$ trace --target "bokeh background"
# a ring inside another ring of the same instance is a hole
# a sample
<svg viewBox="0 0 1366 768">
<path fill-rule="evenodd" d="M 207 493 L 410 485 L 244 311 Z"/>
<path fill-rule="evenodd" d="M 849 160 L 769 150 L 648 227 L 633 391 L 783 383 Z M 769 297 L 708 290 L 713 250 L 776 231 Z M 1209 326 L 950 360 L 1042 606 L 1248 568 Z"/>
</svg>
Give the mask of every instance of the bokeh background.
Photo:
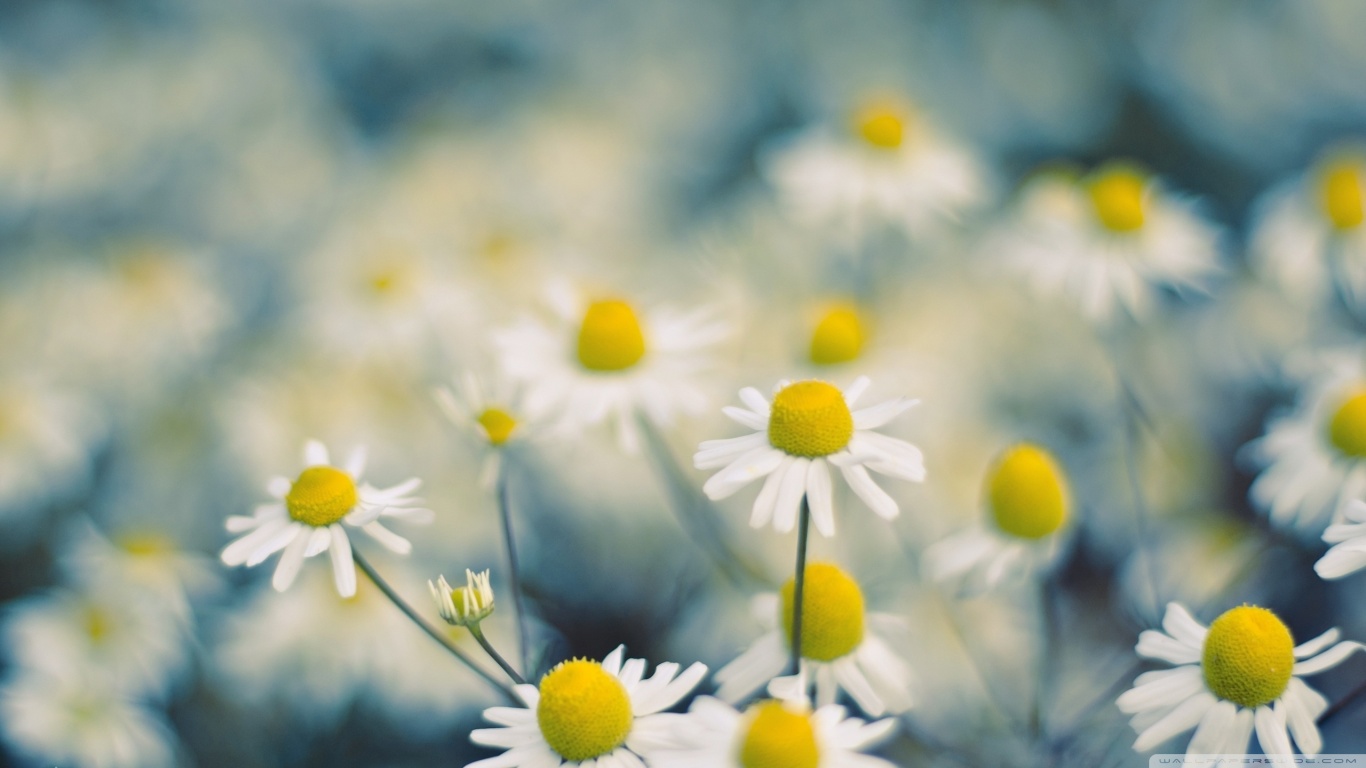
<svg viewBox="0 0 1366 768">
<path fill-rule="evenodd" d="M 507 590 L 494 497 L 479 481 L 484 446 L 442 417 L 431 392 L 463 371 L 495 375 L 490 331 L 540 310 L 545 286 L 561 280 L 604 286 L 641 302 L 711 307 L 734 331 L 703 380 L 713 406 L 663 433 L 696 488 L 706 477 L 686 464 L 698 440 L 737 434 L 719 415 L 737 389 L 815 373 L 843 383 L 867 372 L 877 395 L 921 397 L 922 405 L 890 430 L 925 449 L 930 479 L 922 486 L 888 484 L 905 511 L 890 531 L 846 494 L 839 538 L 815 542 L 816 555 L 850 564 L 874 607 L 909 619 L 901 651 L 917 673 L 918 704 L 885 755 L 903 765 L 1146 765 L 1113 701 L 1139 669 L 1131 645 L 1170 598 L 1186 601 L 1204 622 L 1244 599 L 1275 608 L 1302 640 L 1333 626 L 1366 639 L 1362 579 L 1322 583 L 1310 567 L 1325 545 L 1269 524 L 1246 494 L 1256 472 L 1241 447 L 1262 434 L 1268 416 L 1293 405 L 1327 352 L 1352 354 L 1362 328 L 1351 311 L 1289 295 L 1247 258 L 1269 193 L 1366 128 L 1366 8 L 1353 0 L 1076 2 L 1068 0 L 695 0 L 685 3 L 421 0 L 260 2 L 11 0 L 0 3 L 0 736 L 0 762 L 18 766 L 458 766 L 485 755 L 466 738 L 494 697 L 370 589 L 341 602 L 319 559 L 285 595 L 269 589 L 269 568 L 223 568 L 224 519 L 262 502 L 268 477 L 296 473 L 303 440 L 316 436 L 340 452 L 365 443 L 378 485 L 418 475 L 438 520 L 403 560 L 364 550 L 424 610 L 426 579 L 492 567 L 495 589 Z M 628 645 L 633 657 L 724 665 L 759 634 L 747 602 L 790 570 L 792 538 L 746 528 L 746 499 L 719 506 L 719 521 L 762 585 L 730 582 L 670 511 L 671 492 L 646 455 L 623 453 L 607 429 L 519 446 L 510 459 L 527 594 L 542 663 Z M 1089 168 L 1112 157 L 1134 160 L 1190 199 L 1219 234 L 1219 274 L 1201 291 L 1164 295 L 1158 311 L 1111 334 L 1003 273 L 989 247 L 1023 180 L 1050 162 Z M 792 222 L 763 172 L 764 154 L 811 126 L 838 124 L 854 102 L 892 92 L 976 158 L 987 180 L 979 200 L 932 240 L 903 233 L 851 250 Z M 1003 444 L 1026 437 L 1049 444 L 1069 473 L 1076 507 L 1075 541 L 1061 565 L 1065 638 L 1043 650 L 1031 589 L 963 598 L 925 582 L 918 561 L 924 547 L 977 518 L 982 467 Z M 860 361 L 818 372 L 806 356 L 813 316 L 854 295 L 873 329 Z M 1366 750 L 1360 711 L 1327 728 L 1328 751 Z M 1332 701 L 1366 677 L 1366 661 L 1353 660 L 1317 682 Z M 1052 657 L 1056 680 L 1036 696 L 1039 653 Z M 1136 437 L 1126 413 L 1126 389 L 1146 414 Z M 500 611 L 487 632 L 510 643 L 513 626 Z M 1026 728 L 1035 705 L 1050 725 L 1043 737 Z"/>
</svg>

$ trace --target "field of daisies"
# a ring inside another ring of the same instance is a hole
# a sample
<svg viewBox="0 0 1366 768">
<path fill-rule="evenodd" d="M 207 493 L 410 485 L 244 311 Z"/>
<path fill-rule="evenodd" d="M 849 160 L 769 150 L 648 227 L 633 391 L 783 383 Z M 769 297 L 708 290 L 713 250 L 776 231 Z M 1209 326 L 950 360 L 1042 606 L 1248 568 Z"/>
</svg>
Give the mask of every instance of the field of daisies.
<svg viewBox="0 0 1366 768">
<path fill-rule="evenodd" d="M 1366 426 L 1366 5 L 1352 1 L 698 0 L 683 3 L 426 0 L 12 0 L 0 4 L 0 764 L 37 768 L 431 768 L 805 768 L 1147 766 L 1150 755 L 1349 754 L 1366 748 Z"/>
</svg>

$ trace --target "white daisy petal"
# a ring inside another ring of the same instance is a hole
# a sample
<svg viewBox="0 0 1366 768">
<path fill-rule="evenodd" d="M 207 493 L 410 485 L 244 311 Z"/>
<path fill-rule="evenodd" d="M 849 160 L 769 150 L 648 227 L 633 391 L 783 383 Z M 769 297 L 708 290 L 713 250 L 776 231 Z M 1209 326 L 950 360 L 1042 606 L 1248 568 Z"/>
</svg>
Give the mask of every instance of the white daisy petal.
<svg viewBox="0 0 1366 768">
<path fill-rule="evenodd" d="M 775 449 L 765 446 L 753 450 L 738 458 L 724 469 L 712 476 L 703 486 L 704 493 L 712 500 L 723 500 L 754 481 L 771 473 L 782 463 L 785 454 Z"/>
<path fill-rule="evenodd" d="M 1167 605 L 1163 620 L 1163 627 L 1171 637 L 1193 648 L 1202 648 L 1208 632 L 1207 628 L 1200 624 L 1189 612 L 1185 607 L 1176 602 L 1171 602 Z"/>
<path fill-rule="evenodd" d="M 1203 715 L 1187 748 L 1187 755 L 1208 754 L 1221 754 L 1223 745 L 1229 742 L 1231 735 L 1235 734 L 1238 707 L 1231 702 L 1215 699 L 1210 693 L 1201 693 L 1189 701 L 1203 701 Z M 1150 750 L 1162 741 L 1144 742 Z"/>
<path fill-rule="evenodd" d="M 1366 650 L 1366 646 L 1354 641 L 1343 641 L 1316 656 L 1296 663 L 1293 668 L 1293 675 L 1298 676 L 1313 675 L 1331 668 L 1344 661 L 1354 652 L 1358 650 Z"/>
<path fill-rule="evenodd" d="M 1322 579 L 1331 580 L 1342 578 L 1366 567 L 1366 540 L 1360 539 L 1354 539 L 1331 547 L 1325 555 L 1315 563 L 1314 570 Z"/>
<path fill-rule="evenodd" d="M 789 456 L 784 456 L 775 470 L 769 474 L 753 505 L 750 526 L 754 528 L 760 528 L 768 524 L 773 517 L 778 494 L 791 463 L 796 460 Z"/>
<path fill-rule="evenodd" d="M 900 398 L 853 412 L 854 427 L 858 430 L 871 430 L 885 425 L 910 408 L 916 405 L 920 401 Z"/>
<path fill-rule="evenodd" d="M 740 456 L 757 448 L 769 445 L 767 436 L 761 432 L 741 437 L 704 441 L 694 455 L 694 468 L 701 470 L 707 470 L 725 466 Z"/>
<path fill-rule="evenodd" d="M 781 533 L 787 533 L 795 528 L 798 518 L 801 504 L 806 488 L 806 477 L 811 461 L 803 457 L 798 457 L 793 460 L 786 470 L 775 502 L 774 523 L 775 530 Z"/>
<path fill-rule="evenodd" d="M 325 551 L 329 548 L 331 542 L 331 538 L 327 527 L 317 527 L 311 529 L 309 535 L 308 546 L 305 552 L 305 557 L 307 558 L 315 556 Z"/>
<path fill-rule="evenodd" d="M 340 596 L 346 598 L 354 596 L 356 591 L 356 574 L 349 539 L 341 525 L 333 524 L 326 529 L 330 532 L 331 542 L 330 550 L 335 582 Z"/>
<path fill-rule="evenodd" d="M 1135 679 L 1133 687 L 1120 696 L 1116 703 L 1121 712 L 1132 714 L 1147 710 L 1174 706 L 1204 689 L 1203 677 L 1198 666 L 1188 665 L 1170 669 L 1144 673 Z"/>
<path fill-rule="evenodd" d="M 366 464 L 368 452 L 365 445 L 358 445 L 352 451 L 346 462 L 344 469 L 347 474 L 354 480 L 359 479 L 363 474 Z"/>
<path fill-rule="evenodd" d="M 834 536 L 836 527 L 834 518 L 831 479 L 827 463 L 822 459 L 816 459 L 811 462 L 807 475 L 806 495 L 810 506 L 811 518 L 818 532 L 828 538 Z"/>
<path fill-rule="evenodd" d="M 1276 710 L 1268 706 L 1261 706 L 1256 708 L 1254 715 L 1255 728 L 1258 741 L 1263 751 L 1268 755 L 1288 755 L 1293 753 L 1283 716 Z"/>
<path fill-rule="evenodd" d="M 1284 710 L 1284 716 L 1296 744 L 1304 755 L 1317 755 L 1323 748 L 1322 738 L 1316 723 L 1317 718 L 1328 706 L 1327 701 L 1319 694 L 1298 678 L 1292 677 L 1286 690 L 1276 705 Z"/>
<path fill-rule="evenodd" d="M 268 483 L 266 489 L 269 495 L 278 499 L 284 499 L 291 489 L 293 484 L 288 478 L 282 477 L 274 477 Z"/>
<path fill-rule="evenodd" d="M 847 406 L 852 408 L 865 392 L 872 382 L 868 376 L 860 376 L 845 389 L 843 394 Z"/>
<path fill-rule="evenodd" d="M 263 562 L 271 556 L 285 547 L 296 537 L 307 535 L 305 526 L 291 520 L 286 520 L 284 527 L 279 529 L 277 533 L 268 540 L 257 547 L 253 551 L 243 564 L 249 567 L 253 567 Z"/>
<path fill-rule="evenodd" d="M 1135 649 L 1137 654 L 1146 658 L 1157 659 L 1169 662 L 1173 664 L 1188 664 L 1200 662 L 1202 652 L 1200 647 L 1193 647 L 1156 630 L 1145 630 L 1140 635 Z"/>
<path fill-rule="evenodd" d="M 225 565 L 234 566 L 243 564 L 258 548 L 267 543 L 280 531 L 290 526 L 291 521 L 284 519 L 270 521 L 261 525 L 253 531 L 237 539 L 223 549 L 220 558 Z"/>
<path fill-rule="evenodd" d="M 899 514 L 899 508 L 896 502 L 870 478 L 865 468 L 861 466 L 850 466 L 841 468 L 843 475 L 853 491 L 878 515 L 888 520 L 895 519 Z"/>
<path fill-rule="evenodd" d="M 740 424 L 755 430 L 764 430 L 767 428 L 768 420 L 766 416 L 754 413 L 752 411 L 733 406 L 726 406 L 722 408 L 723 414 Z"/>
<path fill-rule="evenodd" d="M 1335 627 L 1328 630 L 1317 637 L 1294 648 L 1293 653 L 1295 658 L 1302 659 L 1315 655 L 1339 640 L 1341 634 L 1340 630 Z"/>
<path fill-rule="evenodd" d="M 766 421 L 770 413 L 770 403 L 756 388 L 750 387 L 745 387 L 739 391 L 739 397 L 742 402 L 749 407 L 751 411 L 762 416 Z"/>
<path fill-rule="evenodd" d="M 310 538 L 306 531 L 300 531 L 286 548 L 278 563 L 272 579 L 272 586 L 278 591 L 283 592 L 292 584 L 301 569 Z"/>
<path fill-rule="evenodd" d="M 317 466 L 326 466 L 330 465 L 328 449 L 319 441 L 315 440 L 310 440 L 306 442 L 304 452 L 304 459 L 305 465 L 310 467 Z"/>
<path fill-rule="evenodd" d="M 371 522 L 360 527 L 363 531 L 387 549 L 397 554 L 406 555 L 410 553 L 413 547 L 409 540 L 392 532 L 378 522 Z"/>
</svg>

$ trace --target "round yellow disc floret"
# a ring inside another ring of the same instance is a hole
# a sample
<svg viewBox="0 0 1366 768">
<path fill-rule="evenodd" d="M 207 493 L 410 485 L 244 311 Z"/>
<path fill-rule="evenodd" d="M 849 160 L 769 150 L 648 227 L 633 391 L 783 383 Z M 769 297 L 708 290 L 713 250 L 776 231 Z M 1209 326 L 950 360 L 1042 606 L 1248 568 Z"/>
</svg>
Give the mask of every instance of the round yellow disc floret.
<svg viewBox="0 0 1366 768">
<path fill-rule="evenodd" d="M 818 768 L 820 755 L 815 732 L 808 715 L 791 711 L 778 701 L 766 701 L 750 707 L 750 720 L 740 747 L 739 761 L 741 768 Z"/>
<path fill-rule="evenodd" d="M 536 711 L 539 728 L 546 742 L 558 754 L 568 761 L 582 761 L 608 754 L 624 743 L 631 729 L 633 718 L 630 700 L 623 685 L 597 662 L 585 660 L 573 660 L 558 665 L 542 678 L 539 688 L 540 696 Z"/>
<path fill-rule="evenodd" d="M 772 446 L 791 455 L 812 458 L 826 456 L 842 450 L 848 443 L 854 430 L 852 414 L 841 391 L 829 383 L 811 380 L 790 384 L 777 393 L 772 404 L 768 428 L 768 437 Z"/>
<path fill-rule="evenodd" d="M 820 319 L 813 332 L 810 347 L 810 360 L 817 365 L 830 365 L 849 362 L 858 358 L 865 342 L 865 328 L 861 315 L 855 307 L 848 305 L 839 305 L 828 310 Z"/>
<path fill-rule="evenodd" d="M 598 300 L 590 304 L 586 312 L 578 335 L 577 352 L 579 362 L 588 370 L 604 372 L 620 371 L 632 367 L 641 360 L 646 350 L 644 334 L 636 313 L 629 303 L 619 300 Z"/>
<path fill-rule="evenodd" d="M 1343 455 L 1350 458 L 1366 458 L 1366 390 L 1358 390 L 1347 397 L 1334 412 L 1329 423 L 1327 432 L 1330 443 Z"/>
<path fill-rule="evenodd" d="M 873 104 L 860 109 L 854 117 L 854 125 L 857 135 L 869 145 L 878 149 L 889 150 L 899 149 L 904 142 L 906 130 L 906 120 L 901 112 L 885 104 Z"/>
<path fill-rule="evenodd" d="M 1141 229 L 1145 221 L 1145 196 L 1147 185 L 1147 178 L 1141 171 L 1127 164 L 1110 164 L 1093 173 L 1085 182 L 1097 219 L 1111 232 L 1128 233 Z"/>
<path fill-rule="evenodd" d="M 1253 708 L 1270 703 L 1284 692 L 1291 677 L 1294 664 L 1293 639 L 1287 627 L 1270 611 L 1260 607 L 1244 605 L 1225 612 L 1211 624 L 1203 647 L 1202 668 L 1205 684 L 1216 696 L 1247 708 Z"/>
<path fill-rule="evenodd" d="M 295 520 L 314 527 L 325 527 L 342 519 L 356 506 L 358 499 L 356 487 L 351 477 L 341 470 L 327 466 L 316 466 L 305 469 L 291 487 L 285 498 L 286 507 L 290 516 Z"/>
<path fill-rule="evenodd" d="M 1366 208 L 1363 204 L 1362 165 L 1356 157 L 1342 157 L 1328 163 L 1320 170 L 1320 199 L 1323 213 L 1337 230 L 1350 230 L 1359 227 L 1366 218 Z"/>
<path fill-rule="evenodd" d="M 857 649 L 863 640 L 864 628 L 864 600 L 858 583 L 837 566 L 827 563 L 813 563 L 806 566 L 802 600 L 802 657 L 819 661 L 831 661 L 847 655 Z M 792 631 L 795 580 L 789 579 L 781 589 L 781 622 L 789 645 Z"/>
<path fill-rule="evenodd" d="M 495 407 L 490 407 L 483 410 L 476 419 L 484 431 L 490 444 L 496 447 L 505 444 L 510 438 L 517 425 L 516 419 L 505 410 Z"/>
<path fill-rule="evenodd" d="M 1003 532 L 1021 538 L 1038 539 L 1056 532 L 1066 522 L 1068 507 L 1066 484 L 1062 472 L 1049 453 L 1038 446 L 1026 443 L 1014 446 L 1000 456 L 987 475 L 987 493 L 988 505 L 996 526 Z"/>
</svg>

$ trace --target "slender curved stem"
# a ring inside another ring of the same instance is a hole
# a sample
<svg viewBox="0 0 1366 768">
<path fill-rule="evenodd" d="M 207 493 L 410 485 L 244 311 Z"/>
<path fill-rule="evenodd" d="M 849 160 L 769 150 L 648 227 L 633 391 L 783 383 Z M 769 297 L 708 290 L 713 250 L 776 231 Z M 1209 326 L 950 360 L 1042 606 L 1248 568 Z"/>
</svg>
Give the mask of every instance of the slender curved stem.
<svg viewBox="0 0 1366 768">
<path fill-rule="evenodd" d="M 526 683 L 525 679 L 496 651 L 486 638 L 478 624 L 472 624 L 468 627 L 472 635 L 489 656 L 499 665 L 514 683 L 520 685 Z"/>
<path fill-rule="evenodd" d="M 804 584 L 808 538 L 810 522 L 810 510 L 807 498 L 804 494 L 801 501 L 794 583 L 791 636 L 791 649 L 790 674 L 795 675 L 799 673 L 802 654 L 802 623 Z"/>
<path fill-rule="evenodd" d="M 1320 728 L 1349 708 L 1359 697 L 1366 693 L 1366 681 L 1363 681 L 1337 701 L 1330 705 L 1319 719 L 1317 724 Z"/>
<path fill-rule="evenodd" d="M 359 552 L 353 548 L 352 553 L 354 562 L 394 605 L 430 637 L 441 645 L 458 660 L 500 691 L 510 701 L 516 702 L 517 700 L 511 688 L 494 677 L 480 666 L 462 650 L 454 645 L 452 641 L 420 616 L 412 606 L 408 603 L 388 584 Z"/>
<path fill-rule="evenodd" d="M 510 493 L 509 488 L 510 458 L 506 453 L 500 457 L 497 479 L 497 497 L 506 550 L 509 585 L 518 641 L 518 656 L 521 668 L 530 674 L 529 652 L 520 581 L 520 570 L 511 515 Z"/>
</svg>

